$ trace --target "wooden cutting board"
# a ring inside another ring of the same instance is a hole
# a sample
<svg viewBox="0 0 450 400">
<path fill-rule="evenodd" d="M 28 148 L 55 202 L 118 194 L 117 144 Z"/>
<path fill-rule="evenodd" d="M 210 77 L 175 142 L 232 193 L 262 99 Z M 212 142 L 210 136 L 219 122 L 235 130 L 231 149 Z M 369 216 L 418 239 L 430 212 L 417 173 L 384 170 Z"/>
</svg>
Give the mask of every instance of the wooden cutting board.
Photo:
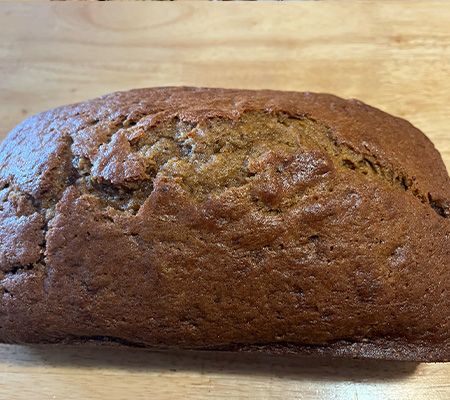
<svg viewBox="0 0 450 400">
<path fill-rule="evenodd" d="M 50 107 L 81 100 L 117 90 L 158 85 L 189 85 L 300 90 L 331 92 L 344 97 L 354 97 L 411 121 L 430 137 L 450 168 L 450 3 L 427 1 L 265 3 L 210 3 L 80 2 L 34 3 L 0 3 L 0 137 L 26 116 Z M 423 364 L 282 358 L 252 355 L 189 353 L 158 353 L 128 349 L 31 347 L 0 345 L 0 399 L 233 399 L 450 399 L 450 364 Z"/>
</svg>

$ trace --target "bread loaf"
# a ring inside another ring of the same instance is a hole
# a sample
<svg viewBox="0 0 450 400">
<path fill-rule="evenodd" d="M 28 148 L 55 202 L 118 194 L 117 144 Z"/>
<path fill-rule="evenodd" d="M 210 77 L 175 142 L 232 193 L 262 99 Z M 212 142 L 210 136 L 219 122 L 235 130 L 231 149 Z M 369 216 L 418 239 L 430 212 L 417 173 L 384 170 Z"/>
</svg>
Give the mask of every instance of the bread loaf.
<svg viewBox="0 0 450 400">
<path fill-rule="evenodd" d="M 426 136 L 409 123 L 359 102 L 324 94 L 191 88 L 155 88 L 116 93 L 83 103 L 66 106 L 33 116 L 16 127 L 0 145 L 0 341 L 11 343 L 78 343 L 93 341 L 145 347 L 252 351 L 425 361 L 450 361 L 450 180 L 440 156 Z"/>
</svg>

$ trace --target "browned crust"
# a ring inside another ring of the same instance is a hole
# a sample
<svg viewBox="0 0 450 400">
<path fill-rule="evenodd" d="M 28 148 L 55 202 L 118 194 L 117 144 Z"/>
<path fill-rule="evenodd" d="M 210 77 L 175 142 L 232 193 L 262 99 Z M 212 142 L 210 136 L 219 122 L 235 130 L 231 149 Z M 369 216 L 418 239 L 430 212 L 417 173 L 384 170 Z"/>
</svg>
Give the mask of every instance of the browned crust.
<svg viewBox="0 0 450 400">
<path fill-rule="evenodd" d="M 123 92 L 42 113 L 27 120 L 14 129 L 0 147 L 0 185 L 2 204 L 0 219 L 1 277 L 0 339 L 7 342 L 65 342 L 98 340 L 150 347 L 202 348 L 421 361 L 449 360 L 450 225 L 450 179 L 441 158 L 427 137 L 407 122 L 356 101 L 324 94 L 191 88 L 155 88 Z M 231 133 L 242 130 L 241 136 L 220 145 L 220 128 Z"/>
</svg>

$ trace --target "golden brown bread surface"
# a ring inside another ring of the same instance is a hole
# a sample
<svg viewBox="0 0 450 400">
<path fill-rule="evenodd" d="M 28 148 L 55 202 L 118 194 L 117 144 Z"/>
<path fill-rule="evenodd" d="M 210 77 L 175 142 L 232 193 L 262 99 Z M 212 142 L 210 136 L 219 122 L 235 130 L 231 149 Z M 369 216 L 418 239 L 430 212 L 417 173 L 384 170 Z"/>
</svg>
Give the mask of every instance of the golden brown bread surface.
<svg viewBox="0 0 450 400">
<path fill-rule="evenodd" d="M 324 94 L 191 88 L 154 88 L 111 94 L 101 98 L 52 110 L 29 118 L 14 129 L 0 146 L 0 341 L 24 343 L 68 343 L 94 340 L 141 346 L 233 350 L 259 350 L 277 353 L 322 354 L 342 356 L 413 360 L 450 360 L 450 180 L 438 152 L 423 134 L 407 122 L 356 101 Z"/>
</svg>

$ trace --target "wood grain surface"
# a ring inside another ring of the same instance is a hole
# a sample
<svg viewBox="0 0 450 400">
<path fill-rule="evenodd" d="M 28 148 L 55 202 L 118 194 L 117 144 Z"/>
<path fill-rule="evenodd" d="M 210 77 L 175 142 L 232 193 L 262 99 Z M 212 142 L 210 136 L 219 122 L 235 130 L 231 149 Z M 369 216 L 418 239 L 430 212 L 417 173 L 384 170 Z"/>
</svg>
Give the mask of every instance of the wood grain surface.
<svg viewBox="0 0 450 400">
<path fill-rule="evenodd" d="M 425 132 L 441 152 L 448 168 L 450 164 L 450 2 L 415 1 L 347 2 L 260 3 L 166 3 L 122 2 L 0 3 L 0 139 L 24 117 L 54 106 L 78 101 L 113 91 L 145 86 L 186 85 L 319 91 L 357 98 L 393 114 L 406 118 Z M 450 399 L 450 364 L 422 364 L 281 358 L 253 355 L 189 353 L 159 353 L 129 349 L 7 346 L 0 345 L 0 399 L 233 399 Z"/>
</svg>

